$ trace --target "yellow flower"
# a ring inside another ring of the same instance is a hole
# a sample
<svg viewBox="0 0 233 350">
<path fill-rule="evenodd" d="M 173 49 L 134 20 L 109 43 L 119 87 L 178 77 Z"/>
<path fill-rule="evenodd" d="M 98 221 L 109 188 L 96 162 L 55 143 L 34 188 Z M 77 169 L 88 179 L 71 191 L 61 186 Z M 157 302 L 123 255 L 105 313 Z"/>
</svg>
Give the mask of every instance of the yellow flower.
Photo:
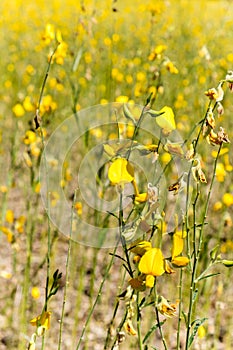
<svg viewBox="0 0 233 350">
<path fill-rule="evenodd" d="M 123 103 L 127 103 L 129 99 L 129 97 L 127 96 L 121 95 L 117 97 L 116 98 L 116 102 Z"/>
<path fill-rule="evenodd" d="M 12 110 L 16 117 L 22 117 L 25 113 L 25 111 L 23 107 L 20 103 L 17 103 L 12 109 Z"/>
<path fill-rule="evenodd" d="M 210 98 L 208 99 L 214 100 L 212 99 L 216 100 L 218 97 L 218 93 L 216 89 L 214 88 L 212 88 L 207 91 L 205 91 L 205 95 L 208 97 Z"/>
<path fill-rule="evenodd" d="M 137 333 L 134 328 L 132 323 L 131 319 L 129 319 L 124 323 L 124 327 L 128 334 L 132 335 L 136 335 Z"/>
<path fill-rule="evenodd" d="M 174 74 L 178 74 L 179 72 L 177 68 L 171 61 L 168 61 L 165 66 L 166 66 L 166 68 L 170 73 Z"/>
<path fill-rule="evenodd" d="M 198 329 L 198 336 L 200 339 L 204 338 L 206 334 L 206 330 L 204 326 L 202 324 Z"/>
<path fill-rule="evenodd" d="M 35 132 L 31 130 L 27 130 L 29 131 L 26 131 L 25 135 L 24 140 L 23 140 L 26 145 L 27 145 L 31 144 L 35 142 L 37 137 Z"/>
<path fill-rule="evenodd" d="M 82 203 L 80 202 L 76 202 L 74 207 L 75 207 L 76 210 L 78 215 L 82 215 Z"/>
<path fill-rule="evenodd" d="M 213 206 L 213 210 L 216 211 L 223 209 L 222 208 L 222 203 L 219 201 L 215 202 L 215 204 Z"/>
<path fill-rule="evenodd" d="M 224 182 L 224 181 L 226 174 L 225 168 L 223 163 L 217 163 L 216 172 L 216 177 L 218 182 Z"/>
<path fill-rule="evenodd" d="M 18 233 L 23 233 L 24 231 L 24 226 L 26 221 L 26 217 L 22 215 L 16 219 L 15 224 L 15 229 L 16 229 Z"/>
<path fill-rule="evenodd" d="M 14 235 L 10 229 L 6 227 L 2 226 L 1 225 L 0 230 L 7 236 L 7 240 L 9 243 L 13 243 L 14 241 Z"/>
<path fill-rule="evenodd" d="M 134 199 L 136 201 L 134 202 L 142 203 L 146 202 L 148 198 L 148 194 L 146 193 L 141 193 L 140 195 L 140 193 L 136 195 Z"/>
<path fill-rule="evenodd" d="M 7 210 L 6 213 L 6 221 L 11 224 L 14 222 L 14 212 L 11 210 Z"/>
<path fill-rule="evenodd" d="M 142 256 L 138 266 L 140 272 L 146 275 L 146 286 L 151 288 L 152 286 L 153 288 L 154 281 L 154 277 L 162 275 L 165 272 L 164 267 L 164 258 L 162 252 L 159 248 L 153 248 L 149 250 Z"/>
<path fill-rule="evenodd" d="M 34 318 L 30 321 L 31 325 L 35 326 L 37 327 L 37 331 L 38 335 L 43 335 L 44 333 L 44 331 L 48 330 L 50 328 L 51 312 L 49 311 L 44 311 L 42 314 Z"/>
<path fill-rule="evenodd" d="M 172 255 L 172 260 L 175 257 L 179 256 L 182 252 L 184 247 L 184 239 L 186 236 L 187 235 L 185 231 L 184 232 L 180 231 L 178 231 L 173 234 L 173 238 Z"/>
<path fill-rule="evenodd" d="M 153 275 L 146 275 L 146 279 L 145 283 L 146 287 L 151 288 L 154 286 L 155 278 Z"/>
<path fill-rule="evenodd" d="M 160 110 L 158 111 L 149 110 L 148 112 L 153 118 L 154 116 L 157 123 L 162 130 L 162 131 L 165 136 L 169 135 L 172 131 L 176 129 L 176 125 L 173 111 L 171 107 L 165 106 Z"/>
<path fill-rule="evenodd" d="M 51 41 L 53 41 L 55 39 L 55 35 L 54 26 L 49 23 L 46 26 L 45 31 L 42 36 L 42 39 L 45 43 L 45 45 L 49 45 Z"/>
<path fill-rule="evenodd" d="M 178 301 L 174 304 L 175 303 L 171 304 L 162 296 L 160 296 L 158 300 L 157 308 L 159 312 L 165 316 L 170 317 L 175 316 L 175 315 L 179 301 Z"/>
<path fill-rule="evenodd" d="M 222 198 L 222 202 L 228 207 L 233 205 L 233 195 L 230 193 L 225 193 Z"/>
<path fill-rule="evenodd" d="M 32 287 L 31 294 L 34 299 L 38 299 L 40 296 L 40 291 L 38 287 Z"/>
<path fill-rule="evenodd" d="M 173 235 L 172 255 L 172 259 L 171 260 L 172 264 L 178 267 L 182 267 L 187 265 L 189 263 L 189 259 L 186 257 L 180 256 L 181 252 L 182 253 L 184 246 L 184 238 L 186 237 L 187 233 L 184 231 L 176 231 Z"/>
<path fill-rule="evenodd" d="M 130 250 L 131 251 L 136 254 L 140 256 L 143 256 L 148 250 L 152 249 L 151 242 L 147 241 L 141 241 L 137 243 L 133 243 L 133 245 L 129 248 Z"/>
<path fill-rule="evenodd" d="M 178 267 L 184 267 L 188 265 L 189 261 L 190 260 L 186 257 L 184 256 L 180 256 L 178 257 L 174 257 L 172 260 L 172 264 Z"/>
<path fill-rule="evenodd" d="M 124 158 L 117 158 L 111 165 L 108 171 L 108 175 L 109 179 L 113 185 L 128 183 L 132 182 L 134 179 L 134 172 L 133 168 L 129 162 Z"/>
</svg>

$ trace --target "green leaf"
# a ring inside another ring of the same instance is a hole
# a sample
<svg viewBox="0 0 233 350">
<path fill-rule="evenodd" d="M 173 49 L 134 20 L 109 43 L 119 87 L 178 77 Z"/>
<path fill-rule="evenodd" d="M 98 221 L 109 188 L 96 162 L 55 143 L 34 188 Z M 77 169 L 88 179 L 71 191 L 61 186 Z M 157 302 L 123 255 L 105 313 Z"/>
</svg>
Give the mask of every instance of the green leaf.
<svg viewBox="0 0 233 350">
<path fill-rule="evenodd" d="M 196 279 L 195 282 L 201 281 L 201 280 L 209 278 L 215 276 L 219 275 L 221 273 L 217 272 L 219 273 L 214 273 L 201 277 Z"/>
<path fill-rule="evenodd" d="M 108 144 L 103 144 L 103 147 L 104 151 L 108 156 L 113 157 L 117 154 L 116 153 L 114 149 Z"/>
<path fill-rule="evenodd" d="M 224 259 L 220 262 L 222 262 L 224 266 L 228 267 L 232 267 L 233 265 L 233 260 L 226 260 Z"/>
<path fill-rule="evenodd" d="M 123 107 L 123 112 L 126 118 L 132 121 L 135 126 L 136 124 L 136 122 L 134 118 L 127 105 L 128 104 L 124 104 Z"/>
<path fill-rule="evenodd" d="M 219 248 L 219 244 L 218 244 L 210 251 L 210 255 L 211 261 L 215 261 L 216 260 Z"/>
<path fill-rule="evenodd" d="M 146 101 L 146 106 L 150 103 L 153 95 L 153 92 L 151 92 Z"/>
<path fill-rule="evenodd" d="M 182 315 L 183 315 L 186 326 L 187 327 L 188 327 L 188 323 L 187 316 L 184 312 L 185 311 L 182 311 Z"/>
<path fill-rule="evenodd" d="M 73 64 L 72 70 L 74 73 L 77 69 L 79 65 L 81 57 L 82 57 L 82 50 L 83 52 L 82 48 L 80 49 L 79 50 L 77 54 Z"/>
<path fill-rule="evenodd" d="M 188 340 L 188 348 L 190 347 L 193 342 L 194 339 L 197 333 L 198 329 L 207 319 L 208 318 L 203 318 L 201 319 L 195 319 L 197 320 L 193 321 L 192 326 L 194 326 L 193 332 L 192 333 Z"/>
<path fill-rule="evenodd" d="M 155 111 L 151 109 L 146 112 L 149 113 L 151 117 L 156 118 L 160 116 L 166 112 L 162 111 L 164 112 L 159 111 Z"/>
<path fill-rule="evenodd" d="M 159 326 L 161 327 L 166 321 L 166 319 L 164 320 L 163 321 L 152 326 L 145 336 L 143 340 L 143 342 L 144 344 L 151 335 Z"/>
<path fill-rule="evenodd" d="M 144 297 L 143 297 L 139 305 L 139 308 L 141 308 L 145 302 L 146 298 Z"/>
</svg>

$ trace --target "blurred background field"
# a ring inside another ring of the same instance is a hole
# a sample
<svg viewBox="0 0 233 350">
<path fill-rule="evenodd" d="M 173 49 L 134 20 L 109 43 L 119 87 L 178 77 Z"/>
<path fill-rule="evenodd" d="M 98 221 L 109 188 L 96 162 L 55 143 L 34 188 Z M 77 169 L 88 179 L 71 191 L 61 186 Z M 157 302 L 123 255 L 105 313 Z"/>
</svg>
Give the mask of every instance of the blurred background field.
<svg viewBox="0 0 233 350">
<path fill-rule="evenodd" d="M 193 126 L 203 117 L 208 101 L 204 93 L 208 89 L 216 86 L 229 70 L 233 70 L 233 1 L 190 0 L 168 1 L 135 0 L 91 1 L 58 0 L 54 1 L 2 0 L 0 4 L 1 52 L 0 97 L 0 160 L 1 232 L 0 281 L 0 350 L 13 349 L 25 349 L 29 339 L 34 330 L 29 321 L 40 313 L 44 302 L 48 224 L 40 196 L 39 168 L 42 145 L 40 136 L 34 132 L 34 116 L 47 66 L 49 57 L 59 42 L 46 84 L 41 105 L 45 142 L 59 124 L 74 113 L 94 105 L 110 102 L 131 102 L 143 105 L 151 91 L 155 97 L 154 109 L 159 110 L 166 104 L 174 109 L 178 133 L 185 139 Z M 109 260 L 111 249 L 97 249 L 73 243 L 71 248 L 70 279 L 67 295 L 62 349 L 75 349 L 84 323 L 95 298 Z M 204 283 L 199 298 L 198 316 L 208 318 L 194 345 L 193 349 L 233 349 L 233 322 L 232 271 L 218 266 L 221 275 Z M 219 242 L 222 257 L 233 260 L 232 217 L 233 195 L 232 175 L 233 159 L 231 145 L 225 145 L 217 167 L 216 181 L 208 215 L 208 231 L 204 243 L 207 251 Z M 103 289 L 102 296 L 95 310 L 83 342 L 82 349 L 103 349 L 108 325 L 111 319 L 116 295 L 120 292 L 121 262 L 116 259 Z M 64 286 L 68 239 L 51 226 L 51 271 L 58 269 L 63 273 L 61 287 L 52 300 L 49 308 L 52 312 L 51 325 L 45 338 L 45 349 L 57 349 Z M 217 119 L 217 124 L 225 128 L 231 141 L 233 134 L 233 96 L 228 90 L 223 105 L 226 112 Z M 216 149 L 204 143 L 200 151 L 206 176 L 210 176 Z M 167 320 L 165 334 L 169 342 L 169 350 L 174 348 L 174 320 Z M 178 282 L 175 275 L 169 282 L 164 276 L 163 294 L 172 296 Z M 121 349 L 137 349 L 134 337 L 128 335 Z M 72 170 L 67 163 L 64 172 L 64 186 L 72 182 Z M 160 349 L 160 339 L 155 337 L 154 345 Z M 77 207 L 78 215 L 84 215 L 81 204 Z M 143 320 L 144 324 L 151 322 L 149 318 Z M 203 255 L 203 267 L 207 256 Z"/>
</svg>

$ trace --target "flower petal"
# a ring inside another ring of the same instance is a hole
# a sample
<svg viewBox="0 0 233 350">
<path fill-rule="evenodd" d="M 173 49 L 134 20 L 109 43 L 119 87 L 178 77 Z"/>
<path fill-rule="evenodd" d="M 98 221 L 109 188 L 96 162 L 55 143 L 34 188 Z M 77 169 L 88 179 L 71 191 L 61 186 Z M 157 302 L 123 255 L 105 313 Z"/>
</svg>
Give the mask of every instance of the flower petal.
<svg viewBox="0 0 233 350">
<path fill-rule="evenodd" d="M 189 259 L 188 258 L 183 256 L 178 256 L 180 257 L 174 257 L 172 260 L 172 264 L 173 264 L 178 267 L 182 267 L 186 266 L 189 262 Z"/>
<path fill-rule="evenodd" d="M 155 276 L 159 276 L 163 274 L 165 272 L 164 267 L 164 260 L 163 255 L 160 249 L 158 248 L 152 248 L 143 255 L 139 263 L 139 271 L 145 274 Z"/>
<path fill-rule="evenodd" d="M 108 171 L 108 175 L 109 179 L 113 185 L 123 183 L 132 182 L 134 178 L 134 173 L 132 165 L 124 158 L 118 158 L 112 163 Z"/>
</svg>

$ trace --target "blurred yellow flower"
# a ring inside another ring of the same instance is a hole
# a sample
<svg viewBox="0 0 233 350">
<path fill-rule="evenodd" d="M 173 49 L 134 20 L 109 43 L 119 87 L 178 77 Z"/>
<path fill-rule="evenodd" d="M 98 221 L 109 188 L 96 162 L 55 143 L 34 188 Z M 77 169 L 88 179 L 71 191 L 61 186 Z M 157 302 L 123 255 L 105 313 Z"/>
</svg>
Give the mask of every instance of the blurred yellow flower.
<svg viewBox="0 0 233 350">
<path fill-rule="evenodd" d="M 28 145 L 35 142 L 37 138 L 36 133 L 34 131 L 30 130 L 26 131 L 25 135 L 24 140 L 23 140 L 26 145 Z"/>
<path fill-rule="evenodd" d="M 233 194 L 229 193 L 225 193 L 222 198 L 222 202 L 228 207 L 233 205 Z"/>
<path fill-rule="evenodd" d="M 24 231 L 24 226 L 26 221 L 26 217 L 22 215 L 18 217 L 15 222 L 15 229 L 18 233 L 22 234 Z"/>
<path fill-rule="evenodd" d="M 1 226 L 0 229 L 7 237 L 7 241 L 10 243 L 13 243 L 14 240 L 14 236 L 12 231 L 8 228 L 4 226 Z"/>
<path fill-rule="evenodd" d="M 6 271 L 2 271 L 1 269 L 0 273 L 0 277 L 4 278 L 5 279 L 11 279 L 12 277 L 12 273 Z"/>
<path fill-rule="evenodd" d="M 54 26 L 52 24 L 48 23 L 49 24 L 46 24 L 45 30 L 43 34 L 42 35 L 42 40 L 43 40 L 45 45 L 49 45 L 55 38 L 55 33 Z"/>
<path fill-rule="evenodd" d="M 127 96 L 121 95 L 117 97 L 116 98 L 116 102 L 123 103 L 127 103 L 129 99 L 129 97 Z"/>
<path fill-rule="evenodd" d="M 178 74 L 179 72 L 177 68 L 175 66 L 171 61 L 168 61 L 165 65 L 166 69 L 171 73 L 174 74 Z"/>
<path fill-rule="evenodd" d="M 24 108 L 23 107 L 20 103 L 17 103 L 12 109 L 12 110 L 16 117 L 20 117 L 24 116 L 25 112 Z"/>
<path fill-rule="evenodd" d="M 206 330 L 204 326 L 202 324 L 198 329 L 198 336 L 200 339 L 204 338 L 206 334 Z"/>
<path fill-rule="evenodd" d="M 31 103 L 31 99 L 30 96 L 26 96 L 23 102 L 23 106 L 25 110 L 26 111 L 31 112 L 35 110 L 35 106 Z"/>
<path fill-rule="evenodd" d="M 80 202 L 76 202 L 74 206 L 76 210 L 78 215 L 82 215 L 82 203 Z"/>
<path fill-rule="evenodd" d="M 40 291 L 38 287 L 32 287 L 31 292 L 31 294 L 34 299 L 38 299 L 40 296 Z"/>
<path fill-rule="evenodd" d="M 9 209 L 9 210 L 6 211 L 6 221 L 11 224 L 14 222 L 14 212 L 13 211 Z"/>
<path fill-rule="evenodd" d="M 216 172 L 216 177 L 218 182 L 224 182 L 224 181 L 226 174 L 225 168 L 223 163 L 217 163 Z"/>
<path fill-rule="evenodd" d="M 222 208 L 222 202 L 218 201 L 214 203 L 213 210 L 216 211 L 223 209 Z"/>
</svg>

